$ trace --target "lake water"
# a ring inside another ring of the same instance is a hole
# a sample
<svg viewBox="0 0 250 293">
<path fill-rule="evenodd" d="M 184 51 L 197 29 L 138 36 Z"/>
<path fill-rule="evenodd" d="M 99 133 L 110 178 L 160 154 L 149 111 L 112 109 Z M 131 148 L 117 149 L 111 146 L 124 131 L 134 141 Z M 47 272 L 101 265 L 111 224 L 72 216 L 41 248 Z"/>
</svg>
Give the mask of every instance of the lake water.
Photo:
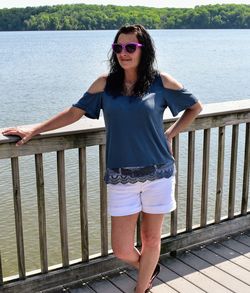
<svg viewBox="0 0 250 293">
<path fill-rule="evenodd" d="M 36 123 L 48 118 L 74 103 L 88 88 L 91 83 L 101 74 L 107 71 L 107 56 L 116 31 L 62 31 L 60 32 L 0 32 L 0 128 L 12 126 Z M 157 53 L 157 63 L 158 69 L 169 73 L 182 83 L 204 103 L 210 103 L 246 99 L 250 99 L 250 30 L 152 30 L 150 32 L 155 42 Z M 21 157 L 20 166 L 25 248 L 26 253 L 27 271 L 39 268 L 39 252 L 37 224 L 37 210 L 34 167 L 34 157 Z M 10 160 L 0 160 L 0 246 L 5 276 L 17 273 L 15 237 Z M 45 189 L 46 197 L 49 264 L 60 263 L 60 249 L 58 207 L 57 199 L 56 154 L 51 153 L 44 156 Z M 70 256 L 71 260 L 80 258 L 80 245 L 77 155 L 77 150 L 66 151 L 66 179 Z M 90 254 L 100 251 L 99 225 L 98 176 L 97 168 L 98 162 L 96 146 L 87 149 L 89 222 L 90 238 Z M 197 138 L 195 198 L 194 203 L 194 224 L 199 222 L 200 197 L 201 147 L 201 133 L 197 133 Z M 179 211 L 179 229 L 185 225 L 185 192 L 180 190 L 185 190 L 186 148 L 181 152 Z M 236 210 L 240 209 L 241 186 L 243 154 L 243 144 L 239 144 L 239 159 Z M 214 194 L 216 162 L 216 150 L 217 142 L 214 138 L 211 148 L 211 158 L 215 163 L 211 163 L 210 182 L 211 194 Z M 209 199 L 209 219 L 213 220 L 214 206 L 214 197 Z M 169 232 L 169 216 L 165 217 L 164 233 Z M 226 143 L 226 158 L 230 155 L 230 139 Z M 222 206 L 224 214 L 227 208 L 227 199 L 226 194 Z M 225 171 L 225 190 L 230 175 Z M 226 159 L 225 169 L 229 170 L 230 159 Z M 182 135 L 181 142 L 185 142 L 186 136 Z M 241 127 L 240 140 L 244 140 Z M 213 130 L 212 136 L 216 136 L 217 130 Z"/>
</svg>

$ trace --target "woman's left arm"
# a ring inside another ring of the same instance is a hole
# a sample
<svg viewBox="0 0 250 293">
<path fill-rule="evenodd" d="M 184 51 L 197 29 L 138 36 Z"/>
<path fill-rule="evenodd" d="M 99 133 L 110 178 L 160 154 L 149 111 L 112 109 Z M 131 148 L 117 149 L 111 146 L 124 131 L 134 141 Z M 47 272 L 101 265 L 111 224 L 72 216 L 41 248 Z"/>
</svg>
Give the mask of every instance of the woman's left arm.
<svg viewBox="0 0 250 293">
<path fill-rule="evenodd" d="M 165 134 L 167 139 L 170 144 L 172 140 L 176 135 L 177 135 L 183 130 L 189 126 L 202 110 L 202 105 L 199 101 L 189 108 L 185 110 L 181 117 L 173 124 L 166 130 Z"/>
<path fill-rule="evenodd" d="M 177 135 L 183 130 L 189 126 L 202 110 L 202 105 L 198 100 L 196 103 L 191 106 L 191 107 L 186 109 L 180 118 L 172 125 L 166 130 L 165 135 L 169 144 L 171 144 L 173 138 Z M 178 90 L 183 88 L 182 84 L 175 80 L 173 77 L 166 73 L 161 73 L 161 76 L 164 87 L 175 90 Z"/>
</svg>

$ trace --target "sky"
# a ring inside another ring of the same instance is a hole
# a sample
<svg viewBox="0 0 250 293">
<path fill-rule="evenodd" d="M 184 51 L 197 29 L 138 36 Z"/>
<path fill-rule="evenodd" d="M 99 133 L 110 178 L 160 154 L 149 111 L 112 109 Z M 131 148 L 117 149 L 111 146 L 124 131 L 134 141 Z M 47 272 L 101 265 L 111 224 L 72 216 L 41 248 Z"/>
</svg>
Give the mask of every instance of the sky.
<svg viewBox="0 0 250 293">
<path fill-rule="evenodd" d="M 226 4 L 230 3 L 241 4 L 250 4 L 250 0 L 191 0 L 125 0 L 127 1 L 121 0 L 0 0 L 0 8 L 24 7 L 31 6 L 40 6 L 49 5 L 68 4 L 78 3 L 95 4 L 101 4 L 105 5 L 109 4 L 125 6 L 130 5 L 134 5 L 156 7 L 193 7 L 197 5 L 220 4 Z"/>
</svg>

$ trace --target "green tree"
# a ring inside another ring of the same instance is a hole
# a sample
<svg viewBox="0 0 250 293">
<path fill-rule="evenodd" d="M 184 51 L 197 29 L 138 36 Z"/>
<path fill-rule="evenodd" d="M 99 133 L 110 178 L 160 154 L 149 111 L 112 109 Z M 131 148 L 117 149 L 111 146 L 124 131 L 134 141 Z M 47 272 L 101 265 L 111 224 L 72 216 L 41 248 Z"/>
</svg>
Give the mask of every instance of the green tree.
<svg viewBox="0 0 250 293">
<path fill-rule="evenodd" d="M 187 28 L 191 29 L 200 28 L 240 28 L 245 29 L 250 28 L 250 5 L 239 5 L 233 4 L 197 6 L 189 9 L 185 8 L 155 8 L 132 6 L 126 6 L 128 7 L 109 5 L 96 5 L 75 4 L 71 5 L 43 6 L 35 7 L 4 9 L 0 9 L 0 31 L 23 30 L 76 30 L 85 29 L 89 30 L 94 29 L 116 29 L 125 24 L 132 23 L 140 23 L 151 29 L 168 29 Z"/>
</svg>

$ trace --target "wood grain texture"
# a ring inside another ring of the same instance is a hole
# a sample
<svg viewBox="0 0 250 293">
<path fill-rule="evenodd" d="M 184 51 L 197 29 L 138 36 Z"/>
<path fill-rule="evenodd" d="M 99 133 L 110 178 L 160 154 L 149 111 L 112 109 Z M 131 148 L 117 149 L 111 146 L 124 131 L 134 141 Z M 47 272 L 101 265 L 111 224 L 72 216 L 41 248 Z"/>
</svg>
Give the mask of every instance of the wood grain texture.
<svg viewBox="0 0 250 293">
<path fill-rule="evenodd" d="M 219 223 L 221 219 L 221 209 L 223 190 L 224 168 L 224 164 L 225 144 L 225 127 L 220 127 L 218 131 L 218 152 L 217 171 L 217 178 L 216 195 L 215 214 L 215 223 Z"/>
<path fill-rule="evenodd" d="M 188 264 L 187 262 L 183 261 L 183 255 L 178 258 L 179 259 L 173 258 L 167 258 L 161 261 L 161 264 L 169 269 L 184 279 L 188 282 L 192 284 L 202 290 L 206 292 L 217 292 L 230 293 L 232 292 L 228 289 L 219 284 L 212 279 L 205 275 L 194 267 Z"/>
<path fill-rule="evenodd" d="M 87 169 L 86 162 L 86 148 L 80 148 L 79 151 L 79 185 L 80 207 L 80 213 L 81 235 L 81 245 L 82 257 L 82 261 L 88 261 L 89 259 L 89 237 L 88 232 L 88 212 L 87 191 L 87 172 L 86 167 Z"/>
<path fill-rule="evenodd" d="M 215 281 L 219 285 L 221 286 L 221 291 L 223 287 L 224 288 L 237 293 L 248 292 L 249 288 L 249 286 L 226 272 L 215 266 L 211 266 L 207 261 L 201 258 L 190 252 L 191 253 L 186 253 L 179 256 L 178 257 L 182 262 L 191 267 L 197 271 L 199 271 L 204 275 L 209 278 Z M 210 291 L 211 293 L 211 288 Z"/>
<path fill-rule="evenodd" d="M 190 246 L 203 242 L 210 241 L 222 238 L 236 233 L 242 231 L 249 229 L 250 223 L 250 214 L 247 214 L 246 216 L 234 218 L 235 219 L 224 221 L 218 224 L 214 224 L 207 226 L 203 228 L 196 229 L 191 232 L 185 232 L 179 233 L 174 237 L 169 237 L 162 239 L 161 254 L 168 253 L 171 251 L 175 251 Z"/>
<path fill-rule="evenodd" d="M 105 157 L 106 151 L 105 153 L 106 148 L 105 145 L 100 145 L 99 148 L 99 160 L 100 180 L 99 178 L 100 184 L 100 207 L 101 227 L 101 255 L 104 256 L 108 255 L 108 224 L 107 205 L 107 187 L 103 179 L 104 177 L 106 168 Z"/>
<path fill-rule="evenodd" d="M 188 159 L 187 178 L 187 198 L 186 217 L 186 231 L 190 231 L 192 230 L 193 216 L 193 210 L 194 182 L 194 166 L 195 146 L 195 132 L 191 131 L 193 132 L 189 132 L 188 139 Z"/>
<path fill-rule="evenodd" d="M 57 167 L 58 189 L 58 195 L 59 211 L 60 229 L 61 243 L 61 247 L 62 259 L 63 267 L 68 267 L 69 265 L 68 244 L 67 221 L 66 202 L 65 177 L 65 164 L 64 151 L 58 151 L 57 154 Z"/>
<path fill-rule="evenodd" d="M 25 263 L 24 238 L 23 237 L 23 228 L 22 215 L 20 182 L 19 169 L 19 163 L 18 158 L 14 157 L 15 158 L 11 158 L 12 177 L 13 185 L 13 189 L 14 211 L 15 217 L 16 239 L 17 247 L 18 267 L 19 275 L 20 279 L 25 279 L 26 276 Z"/>
<path fill-rule="evenodd" d="M 44 273 L 48 272 L 48 264 L 47 247 L 47 243 L 46 222 L 45 200 L 44 185 L 44 180 L 43 163 L 43 159 L 42 154 L 36 154 L 35 157 L 36 174 L 37 196 L 38 212 L 39 234 L 40 254 L 41 272 Z"/>
<path fill-rule="evenodd" d="M 233 125 L 232 129 L 232 133 L 231 152 L 230 173 L 229 188 L 229 193 L 228 212 L 228 218 L 231 219 L 234 217 L 235 203 L 235 198 L 236 178 L 237 159 L 238 145 L 238 139 L 239 129 L 239 125 Z"/>
<path fill-rule="evenodd" d="M 176 180 L 175 187 L 175 196 L 176 204 L 177 206 L 175 210 L 171 212 L 171 223 L 170 232 L 171 236 L 173 236 L 177 235 L 178 225 L 178 177 L 179 159 L 179 135 L 177 135 L 173 140 L 173 155 L 175 159 L 176 172 L 175 179 Z"/>
<path fill-rule="evenodd" d="M 207 208 L 208 198 L 208 187 L 209 169 L 210 149 L 210 136 L 211 130 L 209 129 L 205 129 L 204 131 L 203 144 L 203 153 L 202 172 L 202 182 L 201 201 L 201 206 L 200 225 L 201 227 L 205 227 L 207 223 L 207 212 L 208 206 Z"/>
</svg>

